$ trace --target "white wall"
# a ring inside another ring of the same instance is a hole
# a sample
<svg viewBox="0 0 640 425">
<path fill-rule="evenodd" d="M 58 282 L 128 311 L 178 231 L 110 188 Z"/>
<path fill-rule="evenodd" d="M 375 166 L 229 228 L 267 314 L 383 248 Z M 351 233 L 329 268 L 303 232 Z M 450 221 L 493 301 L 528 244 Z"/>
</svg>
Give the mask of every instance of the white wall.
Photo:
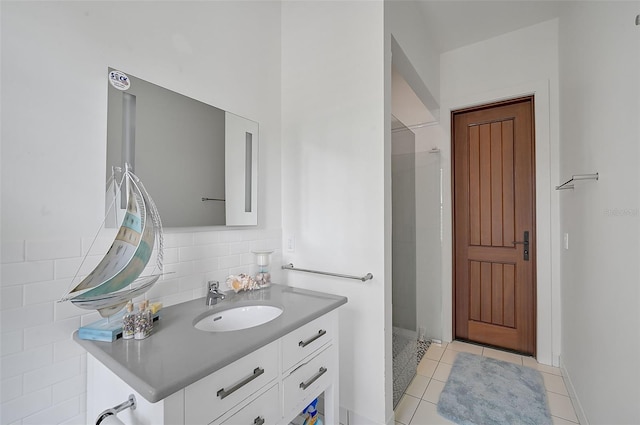
<svg viewBox="0 0 640 425">
<path fill-rule="evenodd" d="M 386 31 L 391 34 L 402 51 L 394 51 L 393 64 L 427 108 L 437 119 L 439 114 L 440 84 L 440 53 L 437 49 L 429 31 L 430 29 L 426 27 L 422 9 L 416 1 L 385 1 L 385 19 Z"/>
<path fill-rule="evenodd" d="M 637 264 L 640 254 L 640 131 L 640 28 L 633 23 L 639 11 L 638 2 L 603 2 L 572 3 L 560 18 L 561 157 L 560 168 L 563 179 L 575 174 L 600 172 L 600 180 L 577 182 L 573 191 L 564 191 L 560 194 L 561 216 L 561 234 L 569 233 L 569 250 L 562 250 L 562 365 L 571 382 L 573 395 L 579 402 L 581 423 L 610 424 L 636 423 L 640 417 L 640 370 L 638 363 L 640 344 L 638 333 L 640 326 L 640 271 Z"/>
<path fill-rule="evenodd" d="M 71 333 L 81 325 L 97 319 L 97 314 L 81 310 L 68 303 L 54 303 L 64 294 L 102 219 L 104 209 L 107 67 L 112 66 L 176 91 L 260 122 L 260 226 L 245 230 L 209 229 L 203 232 L 175 231 L 166 236 L 165 271 L 176 272 L 154 286 L 147 296 L 170 304 L 203 296 L 205 282 L 254 267 L 253 249 L 278 248 L 272 262 L 281 263 L 280 138 L 280 4 L 269 2 L 125 2 L 1 2 L 2 82 L 2 177 L 1 390 L 0 424 L 85 423 L 85 352 L 71 340 Z M 109 238 L 103 234 L 88 261 L 93 263 L 107 250 Z"/>
<path fill-rule="evenodd" d="M 384 332 L 390 333 L 390 317 L 385 309 L 390 272 L 385 262 L 385 245 L 388 234 L 385 219 L 385 160 L 390 161 L 390 152 L 385 151 L 385 129 L 391 116 L 385 116 L 383 6 L 381 2 L 319 2 L 284 2 L 282 8 L 282 160 L 283 237 L 285 247 L 289 238 L 295 238 L 295 252 L 283 252 L 284 261 L 303 268 L 358 275 L 373 273 L 374 279 L 365 283 L 291 271 L 286 274 L 288 284 L 347 296 L 349 301 L 341 310 L 340 397 L 342 405 L 364 421 L 384 424 L 391 416 L 391 387 L 385 372 L 392 370 Z"/>
<path fill-rule="evenodd" d="M 537 358 L 541 363 L 558 365 L 560 333 L 559 273 L 558 202 L 557 194 L 551 187 L 559 180 L 557 164 L 558 153 L 558 20 L 552 20 L 445 53 L 441 57 L 441 125 L 444 132 L 444 140 L 450 140 L 450 111 L 460 108 L 528 94 L 535 94 L 536 176 L 537 279 Z M 442 274 L 443 294 L 444 339 L 449 340 L 452 335 L 452 293 L 451 174 L 451 155 L 450 144 L 443 144 L 442 152 L 444 205 L 443 218 L 444 229 Z"/>
</svg>

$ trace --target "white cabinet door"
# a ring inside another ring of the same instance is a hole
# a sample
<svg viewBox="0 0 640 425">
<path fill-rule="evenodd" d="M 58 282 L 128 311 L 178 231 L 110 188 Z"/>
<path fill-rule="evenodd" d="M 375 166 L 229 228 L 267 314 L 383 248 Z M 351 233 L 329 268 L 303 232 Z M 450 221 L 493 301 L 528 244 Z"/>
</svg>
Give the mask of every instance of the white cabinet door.
<svg viewBox="0 0 640 425">
<path fill-rule="evenodd" d="M 253 394 L 279 376 L 278 363 L 278 340 L 244 357 L 185 388 L 185 423 L 190 424 L 208 424 Z"/>
<path fill-rule="evenodd" d="M 279 393 L 279 385 L 277 384 L 268 390 L 232 416 L 222 422 L 221 425 L 275 425 L 280 421 L 281 417 Z"/>
<path fill-rule="evenodd" d="M 333 315 L 327 314 L 316 319 L 306 324 L 286 335 L 282 339 L 283 372 L 285 372 L 308 356 L 316 351 L 323 346 L 332 341 L 333 337 L 333 330 L 332 321 Z"/>
<path fill-rule="evenodd" d="M 288 376 L 283 380 L 284 396 L 284 418 L 293 417 L 299 413 L 332 383 L 335 365 L 334 360 L 334 347 L 331 345 L 320 353 L 297 368 Z"/>
</svg>

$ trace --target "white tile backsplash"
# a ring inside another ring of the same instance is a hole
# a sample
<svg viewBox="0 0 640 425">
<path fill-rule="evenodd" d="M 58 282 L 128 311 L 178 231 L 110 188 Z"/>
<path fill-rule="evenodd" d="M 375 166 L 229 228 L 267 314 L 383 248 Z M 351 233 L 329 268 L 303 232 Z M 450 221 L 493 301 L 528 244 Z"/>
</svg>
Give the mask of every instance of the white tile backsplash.
<svg viewBox="0 0 640 425">
<path fill-rule="evenodd" d="M 7 355 L 21 352 L 23 349 L 23 333 L 21 329 L 17 331 L 13 331 L 7 332 L 3 331 L 0 335 L 0 355 L 3 356 Z"/>
<path fill-rule="evenodd" d="M 22 305 L 23 299 L 23 290 L 22 286 L 9 286 L 0 288 L 0 310 L 8 309 L 13 308 L 17 305 Z"/>
<path fill-rule="evenodd" d="M 172 279 L 170 280 L 159 280 L 146 294 L 148 299 L 153 300 L 159 299 L 168 296 L 173 295 L 179 292 L 179 279 Z"/>
<path fill-rule="evenodd" d="M 52 345 L 48 345 L 29 350 L 25 350 L 19 353 L 3 356 L 1 367 L 1 373 L 2 379 L 18 376 L 28 372 L 45 366 L 52 363 L 53 357 L 53 349 Z"/>
<path fill-rule="evenodd" d="M 80 325 L 80 319 L 77 317 L 76 317 L 60 321 L 47 323 L 43 325 L 27 328 L 24 331 L 24 348 L 28 349 L 50 344 L 68 339 Z"/>
<path fill-rule="evenodd" d="M 249 251 L 249 242 L 245 241 L 246 242 L 240 242 L 230 243 L 229 246 L 229 254 L 232 255 L 246 253 Z"/>
<path fill-rule="evenodd" d="M 58 280 L 54 280 L 27 284 L 23 285 L 24 293 L 24 305 L 37 304 L 57 300 L 63 296 L 70 287 L 70 279 L 60 279 Z"/>
<path fill-rule="evenodd" d="M 4 403 L 8 401 L 16 398 L 22 395 L 22 376 L 16 376 L 8 379 L 3 379 L 0 388 L 0 403 Z"/>
<path fill-rule="evenodd" d="M 37 282 L 47 280 L 52 280 L 54 277 L 54 261 L 36 261 L 34 262 L 26 262 L 3 264 L 1 271 L 1 281 L 2 286 L 18 285 L 26 283 Z"/>
<path fill-rule="evenodd" d="M 219 233 L 219 241 L 222 242 L 238 242 L 243 240 L 243 236 L 244 230 L 230 230 L 228 231 L 223 231 Z"/>
<path fill-rule="evenodd" d="M 219 270 L 219 259 L 217 258 L 210 259 L 196 260 L 192 262 L 193 268 L 193 273 L 206 273 L 215 272 Z"/>
<path fill-rule="evenodd" d="M 187 291 L 200 288 L 205 286 L 206 284 L 204 276 L 193 275 L 180 279 L 178 289 L 179 287 L 179 292 Z"/>
<path fill-rule="evenodd" d="M 61 422 L 60 425 L 74 425 L 83 424 L 87 423 L 85 418 L 86 414 L 87 413 L 82 413 L 77 415 L 71 418 L 64 422 Z M 81 406 L 83 406 L 83 404 L 81 401 Z"/>
<path fill-rule="evenodd" d="M 26 241 L 26 246 L 25 250 L 26 254 L 26 261 L 33 261 L 57 259 L 64 258 L 79 257 L 82 253 L 82 241 L 79 239 L 63 239 L 59 240 L 32 240 Z"/>
<path fill-rule="evenodd" d="M 0 361 L 2 375 L 1 424 L 68 423 L 73 424 L 85 423 L 86 375 L 86 355 L 84 349 L 72 340 L 72 334 L 78 327 L 95 321 L 101 318 L 97 312 L 78 308 L 69 302 L 57 302 L 69 289 L 86 253 L 90 253 L 73 283 L 77 283 L 97 265 L 111 244 L 115 230 L 106 229 L 91 247 L 92 239 L 59 240 L 2 241 L 2 263 Z M 162 302 L 166 306 L 204 297 L 207 280 L 219 280 L 224 287 L 227 276 L 232 273 L 255 273 L 257 268 L 252 250 L 261 249 L 275 250 L 271 258 L 272 268 L 279 267 L 282 258 L 281 249 L 280 230 L 235 229 L 198 232 L 166 233 L 164 243 L 164 275 L 145 296 L 149 300 Z"/>
<path fill-rule="evenodd" d="M 177 248 L 165 248 L 164 252 L 163 253 L 163 262 L 164 264 L 168 264 L 177 263 L 179 260 L 179 249 Z"/>
<path fill-rule="evenodd" d="M 80 374 L 81 366 L 81 356 L 74 356 L 74 357 L 50 364 L 38 369 L 28 372 L 23 375 L 24 391 L 26 393 L 35 391 L 44 388 L 49 387 L 55 384 L 66 380 L 70 376 L 75 376 Z"/>
<path fill-rule="evenodd" d="M 77 283 L 80 283 L 80 279 L 90 273 L 99 263 L 103 257 L 104 253 L 100 255 L 92 255 L 85 258 L 80 257 L 55 260 L 55 279 L 68 279 L 70 283 L 74 276 L 77 276 Z"/>
<path fill-rule="evenodd" d="M 54 362 L 57 362 L 70 357 L 81 355 L 86 352 L 81 346 L 71 339 L 69 338 L 62 341 L 55 342 L 53 345 L 53 358 Z"/>
<path fill-rule="evenodd" d="M 53 404 L 52 406 L 27 417 L 22 420 L 22 425 L 32 425 L 53 424 L 57 424 L 72 416 L 79 414 L 84 408 L 81 404 L 81 397 L 78 396 L 57 404 Z"/>
<path fill-rule="evenodd" d="M 41 303 L 39 304 L 27 305 L 23 307 L 4 310 L 0 311 L 0 323 L 2 323 L 2 331 L 4 332 L 18 330 L 53 322 L 53 303 Z"/>
<path fill-rule="evenodd" d="M 242 263 L 242 256 L 240 255 L 228 255 L 230 256 L 220 257 L 219 260 L 219 265 L 220 269 L 227 269 L 235 267 L 239 267 Z"/>
<path fill-rule="evenodd" d="M 79 317 L 84 314 L 86 314 L 87 310 L 83 310 L 75 306 L 69 302 L 56 303 L 52 305 L 54 306 L 54 320 L 58 321 L 66 319 L 73 317 Z"/>
<path fill-rule="evenodd" d="M 116 229 L 102 229 L 98 237 L 94 239 L 92 238 L 81 238 L 82 252 L 83 256 L 87 254 L 92 255 L 101 255 L 107 251 L 113 242 L 114 238 L 117 234 Z"/>
<path fill-rule="evenodd" d="M 82 314 L 80 317 L 80 322 L 81 320 L 80 326 L 85 326 L 94 322 L 103 319 L 97 311 L 87 310 L 83 310 Z M 138 302 L 141 300 L 135 300 L 134 301 Z"/>
<path fill-rule="evenodd" d="M 38 391 L 26 394 L 4 403 L 0 407 L 1 412 L 2 410 L 2 424 L 9 424 L 21 418 L 25 418 L 42 410 L 51 406 L 52 398 L 52 391 L 49 387 Z"/>
<path fill-rule="evenodd" d="M 74 376 L 71 378 L 57 383 L 52 386 L 53 396 L 53 403 L 55 404 L 81 395 L 85 393 L 87 376 L 83 373 Z"/>
<path fill-rule="evenodd" d="M 219 233 L 221 232 L 201 232 L 193 234 L 193 245 L 207 245 L 216 243 L 220 242 Z"/>
<path fill-rule="evenodd" d="M 164 265 L 163 270 L 164 275 L 161 280 L 175 280 L 193 274 L 193 263 L 189 261 L 176 263 Z"/>
<path fill-rule="evenodd" d="M 164 233 L 164 247 L 167 248 L 179 247 L 188 246 L 194 245 L 194 233 Z"/>
<path fill-rule="evenodd" d="M 1 244 L 1 263 L 4 264 L 17 262 L 21 262 L 25 260 L 25 241 L 21 240 L 16 241 L 14 240 L 9 240 L 5 241 L 3 240 Z"/>
</svg>

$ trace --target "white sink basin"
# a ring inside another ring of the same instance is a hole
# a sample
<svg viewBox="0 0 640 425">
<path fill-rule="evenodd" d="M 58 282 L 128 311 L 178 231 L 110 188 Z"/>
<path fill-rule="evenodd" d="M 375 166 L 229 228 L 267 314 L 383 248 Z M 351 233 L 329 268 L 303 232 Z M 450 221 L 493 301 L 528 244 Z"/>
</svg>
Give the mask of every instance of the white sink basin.
<svg viewBox="0 0 640 425">
<path fill-rule="evenodd" d="M 199 330 L 210 332 L 223 332 L 239 330 L 254 327 L 265 323 L 275 319 L 284 311 L 281 308 L 272 306 L 258 305 L 250 305 L 252 306 L 237 307 L 224 310 L 208 315 L 195 323 L 194 327 Z"/>
</svg>

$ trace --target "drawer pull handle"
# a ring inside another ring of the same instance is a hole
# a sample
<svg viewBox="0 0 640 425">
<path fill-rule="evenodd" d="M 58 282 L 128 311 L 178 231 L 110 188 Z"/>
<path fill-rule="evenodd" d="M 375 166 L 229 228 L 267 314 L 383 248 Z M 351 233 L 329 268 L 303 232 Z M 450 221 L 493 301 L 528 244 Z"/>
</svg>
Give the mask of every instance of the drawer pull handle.
<svg viewBox="0 0 640 425">
<path fill-rule="evenodd" d="M 217 396 L 223 399 L 258 377 L 264 373 L 264 368 L 257 367 L 250 376 L 237 383 L 227 390 L 223 388 L 217 392 Z"/>
<path fill-rule="evenodd" d="M 256 417 L 253 423 L 255 425 L 263 425 L 265 422 L 264 418 L 263 418 L 259 416 L 257 417 Z"/>
<path fill-rule="evenodd" d="M 327 372 L 327 368 L 321 366 L 319 370 L 309 381 L 300 383 L 299 387 L 305 390 L 310 386 L 325 373 Z"/>
<path fill-rule="evenodd" d="M 306 341 L 300 341 L 299 343 L 299 347 L 305 347 L 313 342 L 319 338 L 327 333 L 326 330 L 320 329 L 317 334 L 311 338 Z"/>
</svg>

